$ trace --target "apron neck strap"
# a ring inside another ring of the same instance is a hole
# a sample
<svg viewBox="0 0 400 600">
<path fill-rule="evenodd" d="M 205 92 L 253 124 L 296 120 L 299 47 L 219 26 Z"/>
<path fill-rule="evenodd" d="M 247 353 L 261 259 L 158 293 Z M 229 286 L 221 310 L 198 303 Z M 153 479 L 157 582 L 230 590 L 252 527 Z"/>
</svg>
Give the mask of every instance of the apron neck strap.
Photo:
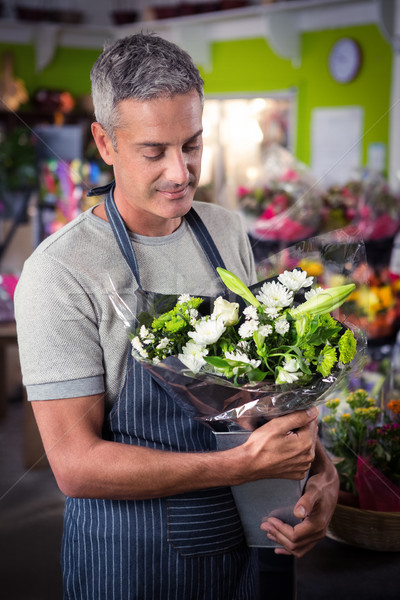
<svg viewBox="0 0 400 600">
<path fill-rule="evenodd" d="M 108 192 L 105 201 L 105 208 L 107 216 L 117 242 L 121 251 L 137 282 L 139 288 L 141 288 L 138 264 L 133 246 L 122 218 L 116 206 L 113 195 L 115 184 L 114 182 L 101 188 Z M 226 268 L 222 258 L 215 244 L 204 223 L 193 207 L 184 217 L 191 228 L 205 255 L 214 269 L 218 267 Z"/>
</svg>

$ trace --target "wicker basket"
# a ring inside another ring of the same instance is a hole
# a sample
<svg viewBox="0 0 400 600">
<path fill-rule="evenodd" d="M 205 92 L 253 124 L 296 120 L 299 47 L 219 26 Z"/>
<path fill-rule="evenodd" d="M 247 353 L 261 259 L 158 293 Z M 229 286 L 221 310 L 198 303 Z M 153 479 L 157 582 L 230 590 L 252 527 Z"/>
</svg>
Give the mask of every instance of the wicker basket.
<svg viewBox="0 0 400 600">
<path fill-rule="evenodd" d="M 337 504 L 328 529 L 328 537 L 338 541 L 362 548 L 380 551 L 400 551 L 400 512 L 384 512 L 365 510 L 348 506 Z"/>
</svg>

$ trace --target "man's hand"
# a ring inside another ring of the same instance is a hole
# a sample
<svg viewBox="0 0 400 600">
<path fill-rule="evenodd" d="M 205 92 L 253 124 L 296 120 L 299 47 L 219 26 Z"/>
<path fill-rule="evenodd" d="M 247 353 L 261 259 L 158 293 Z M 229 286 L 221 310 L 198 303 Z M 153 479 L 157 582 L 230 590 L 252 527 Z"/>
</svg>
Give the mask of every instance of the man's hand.
<svg viewBox="0 0 400 600">
<path fill-rule="evenodd" d="M 318 410 L 315 406 L 306 411 L 300 411 L 280 417 L 275 418 L 255 430 L 244 444 L 228 451 L 240 458 L 238 475 L 239 479 L 232 484 L 238 484 L 259 479 L 270 478 L 301 480 L 305 477 L 315 460 L 315 447 L 318 429 Z"/>
<path fill-rule="evenodd" d="M 276 554 L 292 554 L 298 558 L 302 556 L 312 549 L 317 542 L 325 536 L 329 523 L 337 502 L 339 486 L 339 481 L 336 469 L 326 454 L 319 440 L 316 447 L 316 457 L 311 469 L 304 493 L 297 503 L 294 509 L 294 515 L 303 521 L 294 527 L 293 527 L 274 517 L 269 518 L 261 525 L 261 529 L 267 532 L 268 538 L 275 541 L 283 547 L 274 549 Z"/>
</svg>

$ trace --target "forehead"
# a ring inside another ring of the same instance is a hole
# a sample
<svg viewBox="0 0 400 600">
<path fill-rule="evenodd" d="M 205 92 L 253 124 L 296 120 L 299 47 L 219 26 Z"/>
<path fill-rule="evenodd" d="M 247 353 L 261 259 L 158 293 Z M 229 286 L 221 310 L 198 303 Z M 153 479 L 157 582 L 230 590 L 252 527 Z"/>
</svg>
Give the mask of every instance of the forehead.
<svg viewBox="0 0 400 600">
<path fill-rule="evenodd" d="M 202 105 L 199 95 L 196 90 L 192 90 L 190 93 L 142 101 L 131 99 L 121 101 L 118 105 L 118 121 L 117 134 L 132 136 L 146 140 L 156 142 L 168 141 L 166 137 L 164 141 L 163 136 L 174 137 L 184 135 L 190 137 L 201 129 L 202 115 Z"/>
</svg>

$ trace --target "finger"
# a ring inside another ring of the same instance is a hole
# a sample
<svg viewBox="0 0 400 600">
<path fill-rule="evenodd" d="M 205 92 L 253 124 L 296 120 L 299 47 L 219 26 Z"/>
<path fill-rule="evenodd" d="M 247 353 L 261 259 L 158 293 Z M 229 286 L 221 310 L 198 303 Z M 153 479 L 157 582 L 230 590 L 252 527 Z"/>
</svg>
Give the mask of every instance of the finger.
<svg viewBox="0 0 400 600">
<path fill-rule="evenodd" d="M 308 520 L 303 521 L 293 527 L 279 519 L 274 518 L 270 518 L 262 524 L 261 529 L 267 532 L 267 536 L 272 536 L 270 539 L 274 538 L 276 541 L 280 541 L 284 546 L 291 545 L 296 545 L 305 543 L 305 541 L 313 540 L 320 537 L 319 531 L 315 532 L 315 526 Z"/>
<path fill-rule="evenodd" d="M 306 488 L 303 494 L 296 504 L 293 511 L 295 516 L 301 519 L 305 518 L 313 513 L 319 497 L 319 490 L 311 488 Z"/>
<path fill-rule="evenodd" d="M 283 433 L 292 432 L 297 429 L 304 427 L 313 421 L 317 419 L 318 413 L 317 407 L 312 407 L 304 411 L 299 411 L 280 417 L 275 418 L 266 425 L 274 424 L 277 429 Z"/>
<path fill-rule="evenodd" d="M 299 526 L 293 528 L 289 526 L 287 527 L 276 528 L 271 526 L 267 535 L 268 539 L 279 545 L 275 550 L 275 553 L 280 554 L 293 555 L 297 557 L 303 556 L 307 552 L 313 548 L 317 542 L 321 539 L 321 535 L 316 535 L 314 531 L 311 536 L 309 530 L 306 535 L 300 534 L 299 536 L 299 531 L 295 532 L 295 531 Z"/>
<path fill-rule="evenodd" d="M 275 554 L 286 555 L 292 555 L 296 557 L 296 558 L 300 558 L 309 552 L 316 544 L 319 540 L 316 540 L 316 541 L 308 543 L 303 546 L 295 548 L 291 551 L 283 547 L 276 547 L 274 550 Z"/>
</svg>

